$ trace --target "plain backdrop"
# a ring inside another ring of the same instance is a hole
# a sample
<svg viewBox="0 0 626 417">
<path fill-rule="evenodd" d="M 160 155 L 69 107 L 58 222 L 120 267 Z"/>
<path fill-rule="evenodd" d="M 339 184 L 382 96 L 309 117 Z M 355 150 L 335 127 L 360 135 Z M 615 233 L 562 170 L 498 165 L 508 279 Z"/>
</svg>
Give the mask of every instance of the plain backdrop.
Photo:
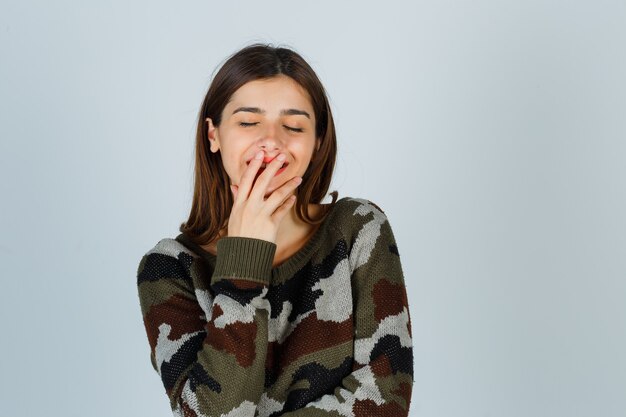
<svg viewBox="0 0 626 417">
<path fill-rule="evenodd" d="M 8 416 L 171 416 L 165 392 L 151 363 L 136 290 L 136 271 L 142 255 L 164 237 L 175 237 L 190 208 L 196 116 L 215 69 L 229 54 L 255 41 L 296 48 L 315 69 L 328 91 L 338 130 L 338 160 L 330 192 L 372 200 L 386 212 L 395 234 L 407 284 L 414 339 L 414 383 L 411 417 L 626 416 L 626 24 L 626 5 L 623 1 L 507 0 L 253 2 L 75 1 L 0 1 L 0 253 L 1 277 L 0 414 Z"/>
</svg>

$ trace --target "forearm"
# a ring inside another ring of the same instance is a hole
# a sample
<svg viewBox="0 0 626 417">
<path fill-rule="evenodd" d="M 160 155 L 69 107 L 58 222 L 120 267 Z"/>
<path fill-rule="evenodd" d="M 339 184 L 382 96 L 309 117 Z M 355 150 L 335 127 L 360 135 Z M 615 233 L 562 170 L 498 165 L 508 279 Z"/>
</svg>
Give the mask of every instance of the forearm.
<svg viewBox="0 0 626 417">
<path fill-rule="evenodd" d="M 139 292 L 145 324 L 152 351 L 151 356 L 153 366 L 160 375 L 174 413 L 182 413 L 186 408 L 200 415 L 217 416 L 237 410 L 238 415 L 253 416 L 264 388 L 265 360 L 267 353 L 269 306 L 266 296 L 275 245 L 262 240 L 228 239 L 219 247 L 216 266 L 207 289 L 196 288 L 176 258 L 152 254 L 141 265 L 139 275 Z"/>
</svg>

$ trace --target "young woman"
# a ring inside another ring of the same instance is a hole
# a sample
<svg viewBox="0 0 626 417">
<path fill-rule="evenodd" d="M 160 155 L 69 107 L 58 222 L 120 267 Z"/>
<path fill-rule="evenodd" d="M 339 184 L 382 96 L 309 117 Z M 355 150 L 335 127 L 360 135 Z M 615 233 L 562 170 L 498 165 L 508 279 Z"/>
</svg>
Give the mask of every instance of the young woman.
<svg viewBox="0 0 626 417">
<path fill-rule="evenodd" d="M 290 49 L 254 44 L 234 53 L 215 75 L 200 110 L 196 140 L 195 187 L 190 215 L 175 239 L 163 238 L 141 258 L 137 273 L 138 293 L 153 366 L 161 379 L 175 416 L 408 416 L 413 380 L 413 356 L 410 315 L 398 248 L 387 216 L 376 204 L 364 198 L 338 198 L 335 190 L 330 204 L 320 204 L 328 190 L 335 162 L 336 140 L 332 114 L 324 89 L 315 73 L 300 55 Z"/>
</svg>

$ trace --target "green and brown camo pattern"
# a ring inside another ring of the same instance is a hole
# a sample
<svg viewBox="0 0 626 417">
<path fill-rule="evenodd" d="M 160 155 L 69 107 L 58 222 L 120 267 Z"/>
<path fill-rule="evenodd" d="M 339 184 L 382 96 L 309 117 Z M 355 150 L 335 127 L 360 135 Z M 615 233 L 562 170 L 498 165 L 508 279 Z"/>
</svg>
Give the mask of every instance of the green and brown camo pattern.
<svg viewBox="0 0 626 417">
<path fill-rule="evenodd" d="M 175 416 L 273 417 L 277 416 L 304 417 L 396 417 L 408 415 L 413 383 L 413 354 L 410 314 L 400 257 L 388 218 L 377 205 L 366 199 L 345 197 L 340 199 L 318 230 L 300 251 L 280 265 L 271 267 L 277 245 L 265 240 L 240 237 L 224 237 L 218 243 L 217 256 L 204 251 L 182 234 L 175 239 L 163 238 L 141 259 L 137 272 L 138 295 L 149 345 L 151 365 L 159 375 Z"/>
</svg>

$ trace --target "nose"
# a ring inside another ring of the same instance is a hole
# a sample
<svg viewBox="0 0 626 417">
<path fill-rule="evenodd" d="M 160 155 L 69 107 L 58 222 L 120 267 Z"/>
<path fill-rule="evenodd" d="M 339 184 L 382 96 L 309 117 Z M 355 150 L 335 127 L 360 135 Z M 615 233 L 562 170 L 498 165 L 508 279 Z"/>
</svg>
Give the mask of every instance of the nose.
<svg viewBox="0 0 626 417">
<path fill-rule="evenodd" d="M 271 153 L 276 150 L 279 152 L 283 149 L 283 144 L 281 140 L 277 137 L 275 129 L 272 127 L 268 127 L 261 138 L 258 140 L 257 145 L 260 149 L 262 149 L 266 152 Z"/>
</svg>

